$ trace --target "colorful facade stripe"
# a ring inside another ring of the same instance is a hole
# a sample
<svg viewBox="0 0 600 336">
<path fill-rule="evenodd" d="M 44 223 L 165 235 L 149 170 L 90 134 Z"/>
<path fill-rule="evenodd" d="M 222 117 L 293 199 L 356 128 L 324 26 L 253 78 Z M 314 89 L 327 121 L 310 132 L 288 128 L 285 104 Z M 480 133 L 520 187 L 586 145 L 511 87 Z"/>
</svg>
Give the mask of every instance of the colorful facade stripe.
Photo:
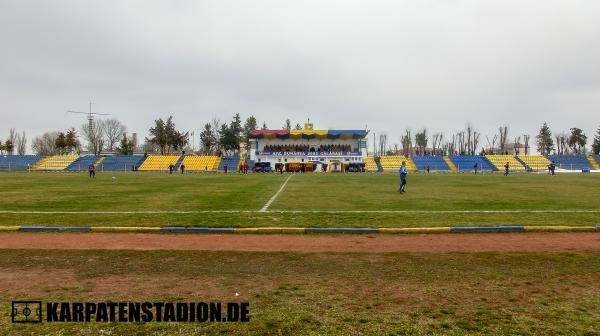
<svg viewBox="0 0 600 336">
<path fill-rule="evenodd" d="M 0 226 L 0 232 L 93 232 L 116 233 L 227 233 L 250 234 L 317 234 L 340 233 L 363 234 L 379 233 L 384 234 L 424 234 L 447 233 L 488 233 L 511 232 L 600 232 L 600 225 L 592 226 L 507 226 L 466 226 L 444 227 L 398 228 L 325 228 L 311 227 L 307 228 L 293 227 L 266 227 L 244 228 L 220 227 L 179 227 L 175 226 L 157 227 L 106 227 L 84 226 Z"/>
</svg>

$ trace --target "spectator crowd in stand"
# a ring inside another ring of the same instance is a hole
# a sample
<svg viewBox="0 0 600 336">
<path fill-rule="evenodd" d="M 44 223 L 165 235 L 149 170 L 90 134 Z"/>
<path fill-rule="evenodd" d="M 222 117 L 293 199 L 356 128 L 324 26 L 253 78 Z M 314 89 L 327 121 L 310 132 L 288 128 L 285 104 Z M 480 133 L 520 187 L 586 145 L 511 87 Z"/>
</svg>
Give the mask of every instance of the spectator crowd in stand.
<svg viewBox="0 0 600 336">
<path fill-rule="evenodd" d="M 352 150 L 351 145 L 330 144 L 332 145 L 321 145 L 317 148 L 306 145 L 266 145 L 263 150 L 266 152 L 351 152 Z"/>
</svg>

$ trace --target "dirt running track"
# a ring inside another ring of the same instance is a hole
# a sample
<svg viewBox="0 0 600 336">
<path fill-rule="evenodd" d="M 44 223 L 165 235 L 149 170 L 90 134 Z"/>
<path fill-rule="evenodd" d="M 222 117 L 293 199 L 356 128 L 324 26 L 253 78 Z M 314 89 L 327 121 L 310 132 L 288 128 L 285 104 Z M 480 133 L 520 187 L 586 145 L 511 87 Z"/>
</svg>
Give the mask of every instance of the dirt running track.
<svg viewBox="0 0 600 336">
<path fill-rule="evenodd" d="M 499 252 L 523 251 L 532 252 L 541 251 L 554 252 L 577 251 L 600 251 L 600 233 L 532 233 L 500 234 L 435 234 L 413 235 L 247 235 L 225 234 L 171 234 L 85 233 L 1 233 L 0 238 L 0 249 L 116 249 L 139 250 L 196 250 L 219 251 L 260 251 L 273 252 L 277 251 L 300 252 L 478 252 L 494 251 Z"/>
</svg>

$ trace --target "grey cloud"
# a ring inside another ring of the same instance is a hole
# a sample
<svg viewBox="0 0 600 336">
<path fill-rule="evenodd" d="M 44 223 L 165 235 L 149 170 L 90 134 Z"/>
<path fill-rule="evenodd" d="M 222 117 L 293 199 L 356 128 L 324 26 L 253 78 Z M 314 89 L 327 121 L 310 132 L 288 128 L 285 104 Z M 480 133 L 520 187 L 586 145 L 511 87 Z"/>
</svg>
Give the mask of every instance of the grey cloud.
<svg viewBox="0 0 600 336">
<path fill-rule="evenodd" d="M 112 113 L 132 130 L 144 134 L 155 118 L 172 114 L 180 127 L 197 128 L 215 115 L 227 120 L 234 114 L 253 115 L 273 128 L 281 126 L 286 117 L 300 123 L 310 117 L 319 128 L 361 128 L 367 125 L 372 131 L 388 133 L 392 143 L 397 142 L 404 128 L 428 127 L 432 131 L 454 132 L 470 122 L 489 135 L 502 123 L 511 126 L 511 136 L 535 133 L 542 122 L 548 121 L 555 133 L 579 125 L 591 136 L 600 123 L 600 44 L 600 3 L 593 1 L 229 1 L 59 1 L 8 0 L 0 3 L 0 115 L 4 121 L 0 137 L 4 137 L 10 127 L 27 130 L 30 136 L 82 124 L 83 120 L 64 112 L 67 108 L 86 109 L 89 98 L 95 100 L 98 111 Z"/>
</svg>

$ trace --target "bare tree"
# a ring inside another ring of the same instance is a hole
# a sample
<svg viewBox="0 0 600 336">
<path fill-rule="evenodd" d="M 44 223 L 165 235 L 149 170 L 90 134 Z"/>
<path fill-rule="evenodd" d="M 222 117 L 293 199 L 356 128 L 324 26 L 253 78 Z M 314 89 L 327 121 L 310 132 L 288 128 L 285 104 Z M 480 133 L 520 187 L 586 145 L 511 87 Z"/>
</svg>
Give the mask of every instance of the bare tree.
<svg viewBox="0 0 600 336">
<path fill-rule="evenodd" d="M 59 132 L 46 132 L 41 136 L 35 137 L 32 142 L 32 148 L 35 153 L 39 155 L 50 155 L 57 154 L 58 150 L 56 146 L 56 139 L 58 138 Z"/>
<path fill-rule="evenodd" d="M 465 140 L 466 140 L 464 131 L 461 131 L 456 134 L 456 135 L 458 146 L 459 154 L 461 155 L 465 155 L 467 146 Z"/>
<path fill-rule="evenodd" d="M 411 132 L 410 128 L 405 130 L 405 135 L 402 136 L 401 140 L 402 150 L 404 155 L 409 155 L 412 151 L 412 139 Z"/>
<path fill-rule="evenodd" d="M 126 132 L 126 128 L 121 122 L 114 118 L 112 118 L 104 121 L 105 126 L 105 130 L 106 142 L 108 149 L 111 153 L 114 149 L 114 146 L 119 142 L 120 142 Z"/>
<path fill-rule="evenodd" d="M 106 125 L 103 120 L 96 119 L 92 121 L 92 127 L 89 127 L 89 124 L 83 124 L 81 127 L 81 133 L 87 142 L 87 150 L 95 155 L 100 155 L 104 149 L 105 141 L 104 136 L 105 138 Z"/>
<path fill-rule="evenodd" d="M 524 143 L 524 155 L 529 155 L 529 146 L 530 136 L 528 135 L 523 135 Z"/>
<path fill-rule="evenodd" d="M 379 151 L 380 155 L 385 155 L 387 150 L 387 134 L 383 133 L 379 135 Z"/>
<path fill-rule="evenodd" d="M 15 146 L 19 155 L 24 155 L 26 154 L 26 150 L 27 138 L 24 130 L 22 133 L 16 137 Z"/>
<path fill-rule="evenodd" d="M 559 155 L 563 155 L 568 154 L 568 135 L 565 133 L 559 133 L 555 135 L 556 143 L 556 153 Z"/>
<path fill-rule="evenodd" d="M 476 153 L 477 148 L 479 144 L 481 132 L 474 131 L 473 134 L 472 147 L 472 151 L 471 155 L 475 155 Z"/>
<path fill-rule="evenodd" d="M 466 150 L 468 155 L 472 155 L 473 150 L 472 146 L 473 132 L 473 128 L 471 124 L 467 124 L 465 133 L 466 135 Z"/>
<path fill-rule="evenodd" d="M 492 154 L 496 153 L 495 152 L 495 145 L 498 137 L 497 133 L 496 135 L 495 133 L 491 142 L 490 139 L 486 134 L 486 139 L 489 153 Z"/>
<path fill-rule="evenodd" d="M 513 148 L 514 155 L 519 156 L 517 155 L 521 155 L 520 154 L 521 138 L 520 136 L 514 139 Z"/>
<path fill-rule="evenodd" d="M 433 136 L 432 140 L 433 142 L 432 147 L 432 151 L 434 155 L 438 154 L 439 151 L 440 153 L 442 149 L 443 133 L 434 133 Z"/>
<path fill-rule="evenodd" d="M 499 135 L 500 143 L 499 141 L 500 150 L 500 154 L 504 154 L 506 151 L 506 146 L 508 139 L 508 127 L 506 126 L 502 126 L 500 127 L 499 128 Z"/>
</svg>

